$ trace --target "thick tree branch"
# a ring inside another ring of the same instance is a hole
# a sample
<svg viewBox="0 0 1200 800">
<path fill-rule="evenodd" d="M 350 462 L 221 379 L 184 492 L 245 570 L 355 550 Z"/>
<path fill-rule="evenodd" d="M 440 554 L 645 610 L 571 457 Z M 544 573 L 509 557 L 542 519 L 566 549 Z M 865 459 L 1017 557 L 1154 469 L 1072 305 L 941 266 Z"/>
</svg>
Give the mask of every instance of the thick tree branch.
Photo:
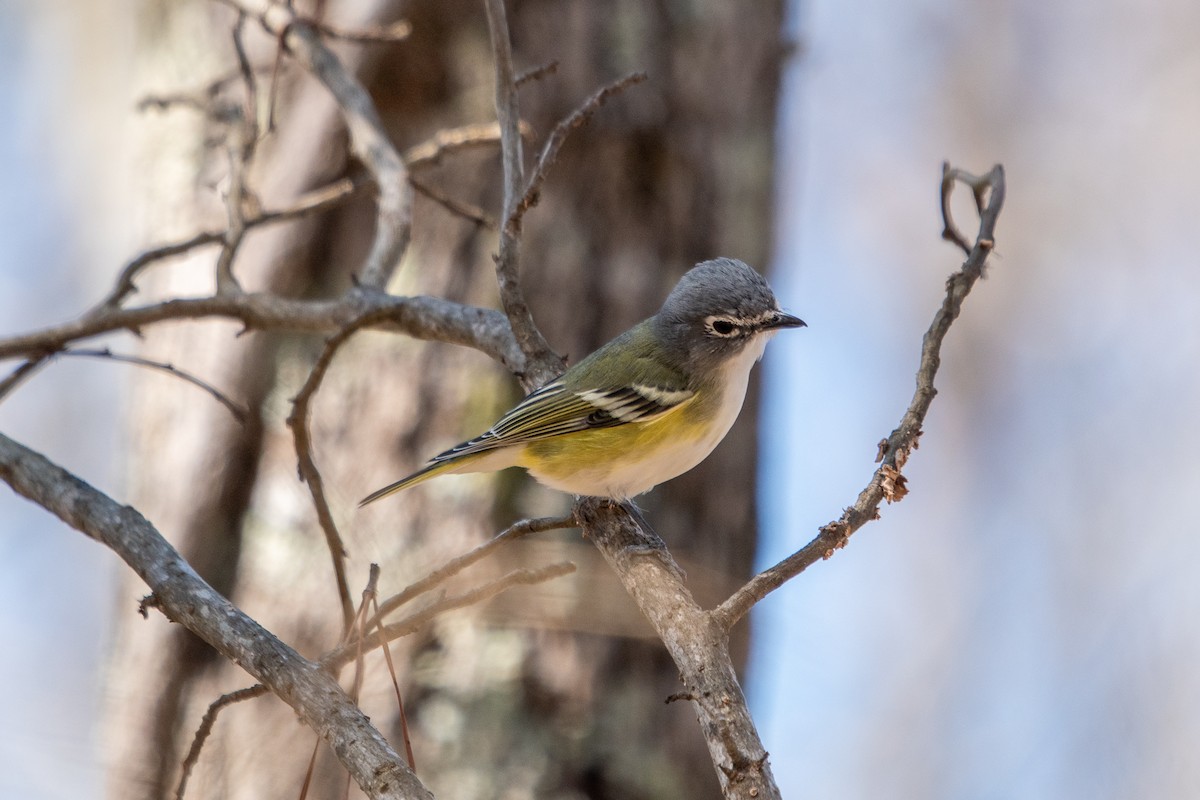
<svg viewBox="0 0 1200 800">
<path fill-rule="evenodd" d="M 122 330 L 137 332 L 143 327 L 171 320 L 222 318 L 240 321 L 247 330 L 275 330 L 332 333 L 349 325 L 365 314 L 380 319 L 373 327 L 397 331 L 419 339 L 440 341 L 472 347 L 490 356 L 514 372 L 521 370 L 525 362 L 503 314 L 493 310 L 465 305 L 430 296 L 399 297 L 357 287 L 332 300 L 302 300 L 257 293 L 169 300 L 146 306 L 95 311 L 83 318 L 37 331 L 0 340 L 0 359 L 19 357 L 33 358 L 62 349 L 71 343 Z"/>
<path fill-rule="evenodd" d="M 119 504 L 40 455 L 0 434 L 0 477 L 18 493 L 50 511 L 71 526 L 112 549 L 149 585 L 157 606 L 168 618 L 183 625 L 254 677 L 291 706 L 328 744 L 368 797 L 400 800 L 432 797 L 332 677 L 257 624 L 203 581 L 148 521 L 135 510 Z"/>
<path fill-rule="evenodd" d="M 729 652 L 727 631 L 696 603 L 681 579 L 682 572 L 658 537 L 643 530 L 626 511 L 606 500 L 584 497 L 576 503 L 576 517 L 663 642 L 679 670 L 680 679 L 694 703 L 702 731 L 726 798 L 745 800 L 777 800 L 780 795 L 737 678 Z"/>
<path fill-rule="evenodd" d="M 959 170 L 950 170 L 947 164 L 942 185 L 942 204 L 945 238 L 960 244 L 969 253 L 961 268 L 947 280 L 945 297 L 923 339 L 914 395 L 898 426 L 881 444 L 877 460 L 881 463 L 852 506 L 846 508 L 840 518 L 822 527 L 818 535 L 800 550 L 751 579 L 713 612 L 716 623 L 727 631 L 761 599 L 820 559 L 827 558 L 846 544 L 851 535 L 869 521 L 878 518 L 880 503 L 900 500 L 908 492 L 902 470 L 911 451 L 917 447 L 922 425 L 936 392 L 933 381 L 940 365 L 940 349 L 950 326 L 958 316 L 965 298 L 981 275 L 994 246 L 995 226 L 1006 196 L 1003 166 L 997 165 L 981 179 Z M 966 244 L 950 216 L 948 197 L 956 179 L 972 187 L 980 213 L 979 227 L 973 247 Z"/>
</svg>

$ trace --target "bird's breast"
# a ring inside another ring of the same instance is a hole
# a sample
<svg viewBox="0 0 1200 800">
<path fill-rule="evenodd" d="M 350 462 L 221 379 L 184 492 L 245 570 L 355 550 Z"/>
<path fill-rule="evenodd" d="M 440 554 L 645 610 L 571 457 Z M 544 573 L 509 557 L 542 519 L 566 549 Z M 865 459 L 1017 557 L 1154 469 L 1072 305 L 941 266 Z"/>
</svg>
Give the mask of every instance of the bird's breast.
<svg viewBox="0 0 1200 800">
<path fill-rule="evenodd" d="M 730 430 L 742 407 L 752 366 L 762 354 L 765 341 L 750 341 L 742 352 L 725 363 L 714 377 L 698 387 L 695 395 L 675 409 L 652 421 L 592 430 L 530 443 L 526 446 L 519 462 L 540 482 L 553 488 L 574 494 L 627 499 L 638 495 L 693 468 L 706 458 Z"/>
</svg>

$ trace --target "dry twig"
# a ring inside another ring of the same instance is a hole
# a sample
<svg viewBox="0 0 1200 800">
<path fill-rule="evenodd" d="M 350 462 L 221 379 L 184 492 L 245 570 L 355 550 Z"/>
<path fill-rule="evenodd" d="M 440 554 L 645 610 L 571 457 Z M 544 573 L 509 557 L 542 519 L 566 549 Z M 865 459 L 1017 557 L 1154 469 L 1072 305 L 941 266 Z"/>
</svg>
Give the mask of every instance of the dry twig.
<svg viewBox="0 0 1200 800">
<path fill-rule="evenodd" d="M 490 554 L 502 545 L 533 533 L 572 527 L 577 524 L 574 515 L 564 517 L 528 519 L 518 522 L 472 550 L 447 562 L 383 602 L 368 624 L 368 630 L 380 625 L 385 616 L 416 597 L 430 591 Z"/>
<path fill-rule="evenodd" d="M 633 72 L 603 87 L 585 100 L 583 104 L 556 125 L 543 147 L 528 183 L 519 202 L 505 223 L 515 227 L 519 231 L 525 213 L 538 203 L 541 187 L 563 144 L 571 131 L 587 123 L 591 116 L 614 95 L 648 79 L 645 73 Z"/>
<path fill-rule="evenodd" d="M 268 688 L 261 683 L 256 685 L 235 691 L 223 695 L 209 705 L 195 733 L 191 744 L 181 766 L 181 772 L 177 785 L 175 795 L 176 800 L 183 800 L 191 773 L 198 761 L 204 745 L 211 733 L 219 713 L 226 707 L 242 701 L 253 699 L 268 694 Z"/>
<path fill-rule="evenodd" d="M 411 23 L 405 20 L 400 20 L 388 25 L 359 30 L 350 30 L 337 27 L 305 16 L 303 21 L 317 30 L 324 36 L 334 39 L 363 44 L 389 44 L 403 41 L 409 37 L 412 31 Z"/>
<path fill-rule="evenodd" d="M 377 321 L 377 315 L 364 315 L 345 327 L 328 340 L 304 384 L 293 400 L 293 409 L 286 422 L 293 433 L 300 477 L 308 485 L 332 561 L 337 589 L 342 608 L 344 631 L 348 634 L 355 615 L 345 571 L 346 552 L 325 493 L 323 479 L 313 457 L 309 423 L 311 403 L 338 349 L 357 331 Z"/>
<path fill-rule="evenodd" d="M 565 365 L 563 359 L 553 352 L 534 322 L 520 285 L 520 249 L 518 205 L 525 191 L 525 186 L 517 86 L 513 68 L 511 46 L 504 0 L 485 0 L 495 68 L 495 101 L 501 138 L 503 180 L 502 223 L 498 252 L 495 258 L 500 300 L 514 335 L 526 359 L 525 369 L 516 375 L 527 390 L 543 384 L 560 373 Z"/>
<path fill-rule="evenodd" d="M 245 231 L 261 226 L 306 218 L 341 206 L 363 189 L 374 185 L 370 174 L 359 172 L 308 192 L 287 207 L 270 211 L 263 211 L 243 219 Z M 403 156 L 409 171 L 439 164 L 445 156 L 468 149 L 493 146 L 500 140 L 497 124 L 487 123 L 442 130 L 426 141 L 412 147 Z M 98 305 L 93 313 L 114 308 L 137 289 L 133 279 L 153 263 L 209 245 L 223 242 L 228 234 L 224 230 L 203 231 L 185 240 L 156 247 L 142 253 L 127 264 L 120 274 L 113 289 Z M 410 178 L 410 182 L 416 189 L 416 183 Z"/>
<path fill-rule="evenodd" d="M 481 603 L 513 587 L 542 583 L 574 572 L 577 568 L 573 563 L 564 561 L 533 569 L 519 569 L 513 570 L 496 579 L 456 595 L 440 598 L 427 606 L 397 621 L 378 627 L 378 641 L 368 642 L 367 652 L 416 631 L 441 614 Z M 325 655 L 319 663 L 324 667 L 330 669 L 338 667 L 352 660 L 357 652 L 358 642 L 354 641 Z"/>
<path fill-rule="evenodd" d="M 319 32 L 287 6 L 262 0 L 221 0 L 227 5 L 255 19 L 271 35 L 279 38 L 287 46 L 287 52 L 326 87 L 336 100 L 348 130 L 352 152 L 372 175 L 378 194 L 375 235 L 359 277 L 360 285 L 380 291 L 405 253 L 411 236 L 412 192 L 403 160 L 392 144 L 367 91 L 320 39 Z"/>
<path fill-rule="evenodd" d="M 947 280 L 945 297 L 923 339 L 914 395 L 898 426 L 880 446 L 881 463 L 852 506 L 846 509 L 840 518 L 822 527 L 818 535 L 800 550 L 755 576 L 712 612 L 720 628 L 728 631 L 758 601 L 820 559 L 826 558 L 845 545 L 851 535 L 869 521 L 878 518 L 880 502 L 900 500 L 907 491 L 901 471 L 912 449 L 916 447 L 923 422 L 936 392 L 933 383 L 940 364 L 940 348 L 950 326 L 959 314 L 965 298 L 981 275 L 993 247 L 995 226 L 1005 198 L 1004 168 L 998 165 L 981 178 L 945 166 L 942 187 L 942 210 L 944 217 L 944 230 L 953 232 L 946 238 L 963 246 L 968 255 L 961 268 Z M 973 246 L 966 245 L 949 214 L 949 193 L 955 179 L 972 186 L 980 210 L 979 227 Z"/>
</svg>

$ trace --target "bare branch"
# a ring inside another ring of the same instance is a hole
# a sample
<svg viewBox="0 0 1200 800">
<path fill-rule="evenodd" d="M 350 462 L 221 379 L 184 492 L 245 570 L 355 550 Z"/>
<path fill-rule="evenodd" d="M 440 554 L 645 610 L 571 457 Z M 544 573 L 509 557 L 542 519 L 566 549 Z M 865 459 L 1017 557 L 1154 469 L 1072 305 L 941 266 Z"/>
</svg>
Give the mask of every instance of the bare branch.
<svg viewBox="0 0 1200 800">
<path fill-rule="evenodd" d="M 351 699 L 357 704 L 360 698 L 364 672 L 362 643 L 365 638 L 366 631 L 365 626 L 368 612 L 377 596 L 377 589 L 379 577 L 381 573 L 379 565 L 371 562 L 369 569 L 369 576 L 368 581 L 361 595 L 361 601 L 350 625 L 345 629 L 343 641 L 356 641 L 358 649 L 355 660 L 355 669 L 353 687 L 350 693 Z"/>
<path fill-rule="evenodd" d="M 167 362 L 161 362 L 137 356 L 118 354 L 106 347 L 94 350 L 80 349 L 67 349 L 54 353 L 51 358 L 68 356 L 97 358 L 139 366 L 167 373 L 199 388 L 207 393 L 228 410 L 240 424 L 245 424 L 249 417 L 249 410 L 234 401 L 218 389 L 200 378 Z"/>
<path fill-rule="evenodd" d="M 196 109 L 207 113 L 211 111 L 214 102 L 224 88 L 233 82 L 244 79 L 244 71 L 240 66 L 212 80 L 206 85 L 197 89 L 174 92 L 169 94 L 147 95 L 137 102 L 136 109 L 141 112 L 152 110 L 164 111 L 180 106 Z M 251 68 L 255 74 L 265 74 L 273 70 L 271 66 L 260 65 Z"/>
<path fill-rule="evenodd" d="M 647 79 L 646 73 L 636 72 L 627 75 L 603 87 L 591 96 L 578 108 L 557 124 L 544 145 L 528 184 L 508 223 L 515 226 L 519 230 L 524 214 L 538 202 L 541 187 L 563 144 L 571 131 L 585 124 L 598 109 L 612 96 Z"/>
<path fill-rule="evenodd" d="M 306 193 L 291 206 L 283 209 L 262 212 L 243 220 L 246 231 L 264 225 L 305 218 L 339 206 L 346 202 L 360 190 L 371 183 L 366 174 L 357 174 L 336 181 Z M 134 280 L 142 271 L 155 262 L 186 253 L 198 248 L 223 242 L 227 235 L 226 231 L 205 231 L 179 242 L 159 246 L 143 252 L 125 266 L 119 276 L 113 290 L 97 306 L 94 312 L 114 308 L 137 289 Z"/>
<path fill-rule="evenodd" d="M 577 569 L 572 562 L 558 562 L 540 568 L 513 570 L 494 580 L 457 595 L 442 598 L 398 621 L 378 628 L 378 640 L 367 642 L 369 651 L 414 632 L 442 613 L 467 607 L 481 603 L 515 586 L 539 584 L 572 573 Z M 334 669 L 352 660 L 357 653 L 358 641 L 352 641 L 325 655 L 319 664 L 326 669 Z M 379 616 L 375 615 L 372 622 Z"/>
<path fill-rule="evenodd" d="M 194 735 L 192 743 L 182 763 L 181 772 L 175 794 L 176 800 L 183 800 L 191 773 L 198 761 L 204 744 L 210 735 L 220 711 L 229 705 L 263 696 L 268 693 L 267 687 L 261 684 L 256 685 L 225 694 L 209 705 Z"/>
<path fill-rule="evenodd" d="M 300 477 L 308 485 L 320 525 L 325 535 L 333 566 L 337 589 L 343 612 L 344 631 L 348 634 L 355 615 L 345 571 L 346 552 L 325 493 L 323 481 L 312 453 L 312 445 L 308 424 L 311 403 L 338 349 L 357 331 L 376 322 L 382 314 L 362 316 L 329 339 L 300 391 L 293 400 L 293 409 L 286 422 L 293 433 Z"/>
<path fill-rule="evenodd" d="M 48 354 L 30 358 L 13 370 L 0 384 L 0 403 L 4 400 L 11 391 L 28 379 L 48 362 L 49 358 Z"/>
<path fill-rule="evenodd" d="M 552 61 L 525 71 L 515 77 L 513 82 L 515 87 L 519 88 L 525 84 L 539 80 L 545 77 L 556 73 L 560 64 L 556 59 Z"/>
<path fill-rule="evenodd" d="M 404 155 L 405 162 L 410 170 L 428 166 L 440 164 L 443 157 L 463 150 L 494 146 L 500 142 L 501 136 L 498 123 L 482 123 L 441 130 L 429 139 L 408 149 Z M 527 126 L 522 126 L 521 133 L 526 136 L 529 132 Z"/>
<path fill-rule="evenodd" d="M 216 293 L 220 296 L 242 293 L 241 288 L 233 274 L 232 266 L 247 229 L 245 222 L 245 212 L 248 201 L 253 195 L 247 185 L 249 167 L 254 155 L 258 140 L 257 111 L 257 84 L 243 45 L 242 35 L 246 19 L 245 13 L 239 13 L 232 33 L 232 37 L 245 90 L 245 102 L 241 111 L 233 111 L 228 125 L 226 146 L 229 164 L 228 187 L 225 199 L 227 227 L 221 242 L 221 251 L 216 264 Z"/>
<path fill-rule="evenodd" d="M 449 561 L 383 602 L 368 624 L 368 630 L 380 624 L 385 616 L 414 598 L 435 588 L 442 583 L 480 560 L 502 545 L 533 533 L 572 527 L 577 524 L 574 515 L 564 517 L 528 519 L 517 522 L 499 534 L 468 552 Z"/>
<path fill-rule="evenodd" d="M 432 797 L 362 712 L 356 708 L 332 677 L 272 635 L 209 586 L 147 520 L 133 508 L 119 504 L 35 452 L 0 434 L 0 477 L 18 493 L 50 511 L 71 526 L 111 548 L 147 583 L 163 613 L 209 643 L 223 656 L 243 668 L 296 710 L 300 717 L 326 741 L 369 798 L 410 799 Z"/>
<path fill-rule="evenodd" d="M 403 41 L 411 35 L 413 25 L 405 20 L 400 20 L 388 25 L 359 30 L 349 30 L 336 27 L 322 21 L 316 20 L 310 17 L 303 17 L 303 21 L 314 28 L 322 35 L 333 39 L 364 44 L 389 44 Z"/>
<path fill-rule="evenodd" d="M 911 451 L 916 448 L 924 420 L 936 392 L 933 383 L 940 364 L 940 349 L 950 326 L 960 313 L 963 302 L 982 272 L 994 245 L 994 229 L 1005 198 L 1004 169 L 998 164 L 982 179 L 957 170 L 944 170 L 954 180 L 961 180 L 974 188 L 981 209 L 978 234 L 961 268 L 947 280 L 945 297 L 924 337 L 914 395 L 897 428 L 880 445 L 879 466 L 852 506 L 846 509 L 840 518 L 822 527 L 817 536 L 801 549 L 753 578 L 713 611 L 714 620 L 726 632 L 761 599 L 820 559 L 827 558 L 847 543 L 849 537 L 867 522 L 878 518 L 880 502 L 900 500 L 907 491 L 902 470 Z M 958 231 L 949 213 L 948 203 L 942 202 L 946 231 Z M 982 199 L 985 193 L 989 196 L 985 206 Z M 943 187 L 943 199 L 949 195 Z"/>
<path fill-rule="evenodd" d="M 612 95 L 647 78 L 643 73 L 633 73 L 601 89 L 572 114 L 557 125 L 544 146 L 532 176 L 525 182 L 520 138 L 517 90 L 518 79 L 514 77 L 508 29 L 503 0 L 486 0 L 496 75 L 496 108 L 502 136 L 504 182 L 503 221 L 496 263 L 501 302 L 528 364 L 527 371 L 518 375 L 526 389 L 538 386 L 562 372 L 565 363 L 552 350 L 534 323 L 520 286 L 520 237 L 524 214 L 536 203 L 545 178 L 569 132 L 584 123 Z"/>
<path fill-rule="evenodd" d="M 943 162 L 943 172 L 940 190 L 940 200 L 943 223 L 942 238 L 957 245 L 969 256 L 972 248 L 958 228 L 953 219 L 950 207 L 950 198 L 957 183 L 964 183 L 971 189 L 977 213 L 982 216 L 985 211 L 985 194 L 993 188 L 991 183 L 992 173 L 980 177 L 959 168 L 951 168 L 949 162 Z"/>
<path fill-rule="evenodd" d="M 259 110 L 257 81 L 255 71 L 251 64 L 244 45 L 243 34 L 247 15 L 239 12 L 232 36 L 240 77 L 245 89 L 245 101 L 243 106 L 242 121 L 245 131 L 245 158 L 248 162 L 259 139 L 258 116 Z"/>
<path fill-rule="evenodd" d="M 643 530 L 622 507 L 600 498 L 581 498 L 574 508 L 587 537 L 591 539 L 660 637 L 678 668 L 685 693 L 691 697 L 725 797 L 743 800 L 779 800 L 780 795 L 736 675 L 729 653 L 727 633 L 710 614 L 699 607 L 682 581 L 681 571 L 658 536 Z"/>
<path fill-rule="evenodd" d="M 496 220 L 484 211 L 476 206 L 454 199 L 435 187 L 423 183 L 414 178 L 410 178 L 410 184 L 417 191 L 455 215 L 462 217 L 480 227 L 490 230 L 496 230 L 498 226 Z"/>
<path fill-rule="evenodd" d="M 260 226 L 305 218 L 341 206 L 363 188 L 373 185 L 371 175 L 361 172 L 307 192 L 287 208 L 262 212 L 244 219 L 246 231 Z M 463 150 L 493 146 L 499 142 L 499 128 L 494 122 L 442 130 L 426 141 L 412 147 L 403 156 L 409 170 L 439 164 L 444 157 Z M 105 308 L 116 306 L 137 289 L 133 280 L 153 262 L 189 252 L 203 246 L 221 243 L 227 235 L 225 231 L 205 231 L 179 242 L 163 245 L 143 252 L 124 267 L 114 288 L 98 307 Z M 410 184 L 419 189 L 416 183 L 410 179 Z"/>
<path fill-rule="evenodd" d="M 261 0 L 221 0 L 226 4 L 257 19 L 266 31 L 284 41 L 290 54 L 325 86 L 335 98 L 349 132 L 351 149 L 372 175 L 378 191 L 375 238 L 360 273 L 360 283 L 368 288 L 382 289 L 405 253 L 411 237 L 412 192 L 404 162 L 391 142 L 369 95 L 361 84 L 323 43 L 318 32 L 286 6 Z"/>
<path fill-rule="evenodd" d="M 360 316 L 369 315 L 378 320 L 373 326 L 398 331 L 418 339 L 435 340 L 471 347 L 485 353 L 513 371 L 521 371 L 525 362 L 503 315 L 494 310 L 465 305 L 430 296 L 399 297 L 356 287 L 337 299 L 316 300 L 291 299 L 265 293 L 249 293 L 220 297 L 216 296 L 170 300 L 141 307 L 98 309 L 82 318 L 26 334 L 0 339 L 0 359 L 38 356 L 96 336 L 124 330 L 135 331 L 164 321 L 209 318 L 226 318 L 240 321 L 248 330 L 282 330 L 332 333 L 351 324 Z"/>
<path fill-rule="evenodd" d="M 304 218 L 338 207 L 373 182 L 369 173 L 357 173 L 306 193 L 291 206 L 277 210 L 261 212 L 242 220 L 245 231 L 264 225 Z M 493 122 L 442 130 L 428 140 L 409 149 L 403 158 L 410 170 L 439 164 L 443 157 L 463 150 L 494 145 L 499 142 L 499 128 Z M 163 245 L 143 252 L 124 267 L 113 289 L 96 308 L 107 309 L 118 305 L 137 288 L 133 280 L 146 268 L 157 261 L 186 253 L 203 246 L 222 243 L 227 237 L 227 231 L 205 231 L 179 242 Z M 426 190 L 410 178 L 410 184 L 415 188 Z"/>
<path fill-rule="evenodd" d="M 504 0 L 485 0 L 495 67 L 495 102 L 501 135 L 503 178 L 502 224 L 498 252 L 495 258 L 497 278 L 501 303 L 517 341 L 526 358 L 526 369 L 517 375 L 527 390 L 542 384 L 562 372 L 564 361 L 553 352 L 533 320 L 520 285 L 520 222 L 516 209 L 525 189 L 518 97 L 513 69 L 511 48 Z"/>
<path fill-rule="evenodd" d="M 495 103 L 502 144 L 503 193 L 502 216 L 507 220 L 511 215 L 524 188 L 524 171 L 519 110 L 506 12 L 503 0 L 485 0 L 485 4 L 495 67 Z"/>
<path fill-rule="evenodd" d="M 143 270 L 158 261 L 189 252 L 194 249 L 221 241 L 224 236 L 224 231 L 205 231 L 197 234 L 186 240 L 156 247 L 141 253 L 127 264 L 118 277 L 115 287 L 95 308 L 92 313 L 118 306 L 124 298 L 136 291 L 134 280 Z"/>
<path fill-rule="evenodd" d="M 415 754 L 412 745 L 409 725 L 394 662 L 393 661 L 389 645 L 382 631 L 378 631 L 379 646 L 383 653 L 394 690 L 396 699 L 400 725 L 404 742 L 406 759 L 410 769 L 416 774 Z M 379 614 L 379 607 L 377 597 L 373 596 L 372 601 L 373 611 L 377 618 Z"/>
</svg>

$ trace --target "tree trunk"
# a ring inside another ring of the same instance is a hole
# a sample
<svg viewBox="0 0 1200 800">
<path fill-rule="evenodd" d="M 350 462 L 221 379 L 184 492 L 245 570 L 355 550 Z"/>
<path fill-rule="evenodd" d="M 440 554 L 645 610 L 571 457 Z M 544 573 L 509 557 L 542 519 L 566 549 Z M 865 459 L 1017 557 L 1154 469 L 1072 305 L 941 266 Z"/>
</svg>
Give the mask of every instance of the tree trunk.
<svg viewBox="0 0 1200 800">
<path fill-rule="evenodd" d="M 763 268 L 768 257 L 775 98 L 782 56 L 780 4 L 530 2 L 509 7 L 517 70 L 558 61 L 558 71 L 522 87 L 521 105 L 539 146 L 556 122 L 602 85 L 632 70 L 646 71 L 650 81 L 614 98 L 569 139 L 523 229 L 523 282 L 534 316 L 556 350 L 574 361 L 654 310 L 681 273 L 698 260 L 728 254 Z M 679 688 L 674 666 L 595 553 L 571 530 L 511 547 L 496 564 L 477 566 L 468 583 L 508 565 L 572 558 L 581 571 L 541 587 L 513 590 L 486 606 L 446 616 L 393 646 L 421 779 L 441 798 L 699 798 L 720 796 L 717 781 L 689 704 L 662 702 Z M 307 656 L 336 645 L 343 619 L 326 550 L 284 420 L 322 342 L 318 337 L 237 333 L 232 325 L 206 322 L 147 332 L 146 353 L 198 373 L 252 409 L 252 422 L 240 426 L 201 392 L 158 375 L 138 378 L 130 411 L 132 504 L 142 509 L 213 585 Z M 364 332 L 339 354 L 313 407 L 314 452 L 350 555 L 348 576 L 356 600 L 372 561 L 381 564 L 384 597 L 521 517 L 566 510 L 569 500 L 516 474 L 444 478 L 356 512 L 357 499 L 418 466 L 427 456 L 483 429 L 521 393 L 500 368 L 472 350 Z M 363 76 L 402 151 L 443 128 L 493 120 L 492 65 L 482 4 L 463 0 L 409 4 L 361 0 L 327 4 L 329 21 L 351 28 L 392 21 L 404 10 L 414 29 L 402 44 L 338 47 Z M 106 727 L 114 749 L 110 789 L 115 798 L 160 798 L 174 791 L 181 762 L 207 703 L 248 681 L 185 631 L 128 613 L 117 629 Z M 729 437 L 703 465 L 645 498 L 646 514 L 684 565 L 696 598 L 708 606 L 747 576 L 754 553 L 755 393 Z M 279 702 L 266 698 L 223 711 L 189 784 L 190 797 L 293 796 L 316 738 Z M 365 196 L 337 211 L 252 234 L 233 268 L 245 288 L 327 297 L 346 290 L 370 240 L 371 200 Z M 212 129 L 191 111 L 177 110 L 147 122 L 145 198 L 153 242 L 220 225 L 224 148 L 202 146 Z M 272 209 L 346 172 L 345 134 L 331 102 L 313 80 L 286 69 L 278 92 L 277 131 L 260 146 L 253 182 L 261 204 Z M 494 234 L 418 195 L 413 244 L 390 289 L 495 306 Z M 156 90 L 195 86 L 232 68 L 232 14 L 217 4 L 184 2 L 155 6 L 140 46 L 148 63 L 171 72 Z M 495 149 L 451 154 L 416 178 L 494 215 L 500 204 L 500 166 Z M 362 707 L 398 743 L 397 711 L 379 656 L 368 659 Z M 148 274 L 141 291 L 184 293 L 212 274 L 210 253 Z M 345 778 L 322 752 L 311 797 L 340 792 Z M 252 57 L 270 65 L 270 42 L 258 41 Z"/>
</svg>

